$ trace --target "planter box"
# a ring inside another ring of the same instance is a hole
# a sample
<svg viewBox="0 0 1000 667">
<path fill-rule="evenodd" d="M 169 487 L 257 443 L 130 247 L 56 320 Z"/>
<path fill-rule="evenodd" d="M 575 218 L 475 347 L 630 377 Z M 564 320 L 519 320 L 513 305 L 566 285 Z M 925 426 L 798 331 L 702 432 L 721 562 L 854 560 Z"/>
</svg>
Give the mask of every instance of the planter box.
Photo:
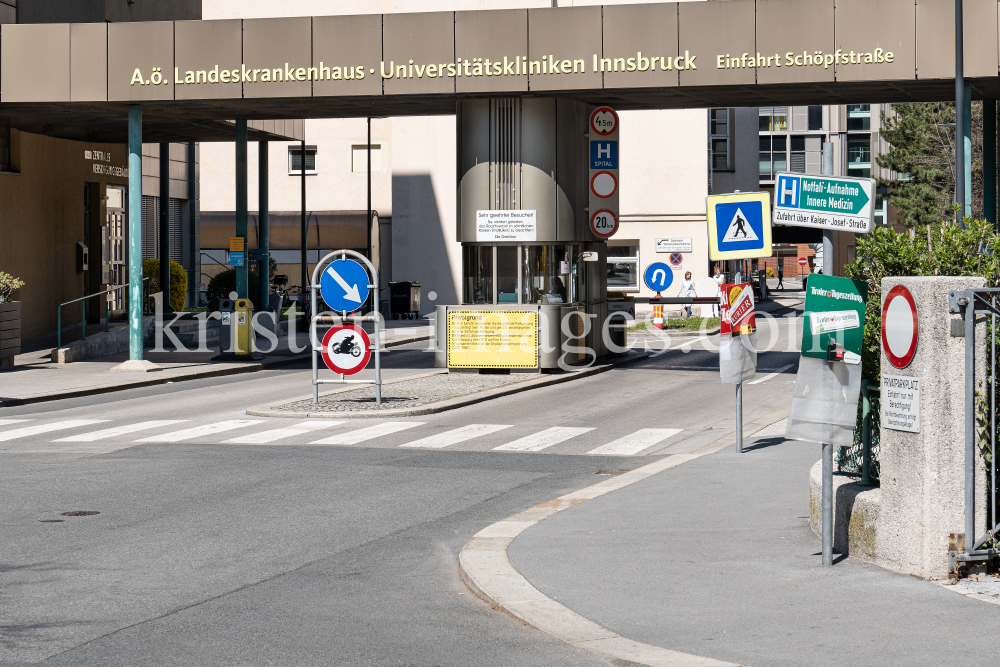
<svg viewBox="0 0 1000 667">
<path fill-rule="evenodd" d="M 13 368 L 13 357 L 20 354 L 21 314 L 21 302 L 0 303 L 0 369 Z"/>
</svg>

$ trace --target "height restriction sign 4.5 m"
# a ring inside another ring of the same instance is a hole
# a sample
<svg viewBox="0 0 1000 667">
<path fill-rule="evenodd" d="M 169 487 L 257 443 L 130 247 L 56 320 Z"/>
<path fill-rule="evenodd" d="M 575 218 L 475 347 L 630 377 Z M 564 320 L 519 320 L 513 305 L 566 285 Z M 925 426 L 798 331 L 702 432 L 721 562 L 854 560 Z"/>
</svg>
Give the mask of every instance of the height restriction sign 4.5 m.
<svg viewBox="0 0 1000 667">
<path fill-rule="evenodd" d="M 722 260 L 767 257 L 772 255 L 770 205 L 769 194 L 765 192 L 714 195 L 707 197 L 707 211 L 709 246 L 709 256 L 711 260 Z"/>
<path fill-rule="evenodd" d="M 589 170 L 589 196 L 590 228 L 593 235 L 601 239 L 607 239 L 618 230 L 619 203 L 618 199 L 619 179 L 619 119 L 615 111 L 607 107 L 598 107 L 590 115 L 588 164 Z"/>
</svg>

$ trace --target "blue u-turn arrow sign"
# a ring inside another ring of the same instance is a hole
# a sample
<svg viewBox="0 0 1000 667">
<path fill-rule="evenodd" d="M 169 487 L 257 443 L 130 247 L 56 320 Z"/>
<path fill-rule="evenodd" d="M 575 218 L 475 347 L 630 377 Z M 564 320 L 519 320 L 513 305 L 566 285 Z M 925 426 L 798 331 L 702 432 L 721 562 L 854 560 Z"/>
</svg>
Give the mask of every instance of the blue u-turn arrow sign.
<svg viewBox="0 0 1000 667">
<path fill-rule="evenodd" d="M 654 291 L 659 292 L 666 290 L 672 282 L 673 276 L 673 271 L 664 263 L 658 262 L 649 265 L 644 273 L 644 281 L 648 288 Z"/>
</svg>

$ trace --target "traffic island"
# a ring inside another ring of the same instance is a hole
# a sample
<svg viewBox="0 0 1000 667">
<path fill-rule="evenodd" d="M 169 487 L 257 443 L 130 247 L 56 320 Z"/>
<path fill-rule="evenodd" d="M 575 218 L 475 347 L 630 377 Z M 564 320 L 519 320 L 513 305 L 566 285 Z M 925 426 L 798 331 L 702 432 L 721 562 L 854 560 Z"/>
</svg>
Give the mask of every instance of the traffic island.
<svg viewBox="0 0 1000 667">
<path fill-rule="evenodd" d="M 321 394 L 318 403 L 313 403 L 311 394 L 284 401 L 248 408 L 246 414 L 252 416 L 294 418 L 381 418 L 415 416 L 437 413 L 540 387 L 548 386 L 596 374 L 648 358 L 649 353 L 632 353 L 603 364 L 597 364 L 581 370 L 550 374 L 487 374 L 441 370 L 391 381 L 382 381 L 382 405 L 376 404 L 374 386 L 351 386 Z"/>
</svg>

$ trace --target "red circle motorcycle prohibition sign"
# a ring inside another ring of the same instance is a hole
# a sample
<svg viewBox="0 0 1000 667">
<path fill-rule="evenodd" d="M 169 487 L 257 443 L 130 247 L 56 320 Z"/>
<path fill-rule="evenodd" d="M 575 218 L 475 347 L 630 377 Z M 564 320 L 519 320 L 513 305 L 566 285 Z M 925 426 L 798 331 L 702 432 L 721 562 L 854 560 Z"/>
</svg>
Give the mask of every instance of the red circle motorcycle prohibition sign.
<svg viewBox="0 0 1000 667">
<path fill-rule="evenodd" d="M 590 228 L 593 234 L 601 238 L 608 238 L 614 234 L 618 228 L 618 220 L 616 215 L 611 211 L 607 209 L 600 209 L 593 214 L 590 220 Z"/>
<path fill-rule="evenodd" d="M 591 130 L 600 136 L 607 136 L 613 133 L 617 130 L 618 122 L 618 117 L 615 111 L 608 107 L 600 107 L 592 113 L 590 118 Z"/>
<path fill-rule="evenodd" d="M 322 356 L 325 363 L 332 371 L 346 375 L 356 374 L 365 368 L 371 357 L 371 341 L 367 333 L 360 327 L 356 325 L 336 325 L 327 331 L 322 342 Z"/>
<path fill-rule="evenodd" d="M 591 191 L 595 196 L 604 199 L 610 198 L 617 192 L 618 186 L 617 178 L 611 171 L 603 170 L 595 173 L 590 182 Z"/>
<path fill-rule="evenodd" d="M 890 290 L 882 305 L 882 323 L 881 328 L 882 346 L 888 360 L 894 367 L 902 369 L 910 364 L 916 351 L 918 336 L 918 328 L 917 309 L 912 295 L 908 289 L 898 284 Z"/>
</svg>

